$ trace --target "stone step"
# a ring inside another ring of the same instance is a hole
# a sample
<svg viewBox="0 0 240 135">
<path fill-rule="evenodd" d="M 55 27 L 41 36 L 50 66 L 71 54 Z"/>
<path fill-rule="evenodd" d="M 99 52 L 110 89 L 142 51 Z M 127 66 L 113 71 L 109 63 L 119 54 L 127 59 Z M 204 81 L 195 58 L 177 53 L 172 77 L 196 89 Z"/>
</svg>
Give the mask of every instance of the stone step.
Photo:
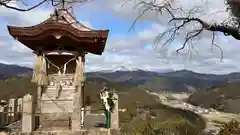
<svg viewBox="0 0 240 135">
<path fill-rule="evenodd" d="M 54 94 L 59 92 L 56 90 L 52 91 L 48 91 L 43 93 L 44 94 Z M 60 91 L 60 93 L 63 93 L 72 94 L 70 93 L 74 94 L 76 92 L 72 91 L 67 91 L 64 90 Z"/>
<path fill-rule="evenodd" d="M 47 99 L 45 100 L 54 99 L 57 97 L 58 93 L 55 91 L 50 91 L 52 92 L 47 92 L 42 94 L 42 99 L 41 97 L 42 100 Z M 61 91 L 60 94 L 61 95 L 57 98 L 60 99 L 73 99 L 74 95 L 74 92 L 68 91 Z"/>
<path fill-rule="evenodd" d="M 73 100 L 65 101 L 58 101 L 55 100 L 51 101 L 41 101 L 41 112 L 44 113 L 62 112 L 72 112 L 73 104 Z"/>
<path fill-rule="evenodd" d="M 53 79 L 53 80 L 57 79 L 64 80 L 73 80 L 73 77 L 71 76 L 52 76 L 48 79 Z"/>
<path fill-rule="evenodd" d="M 61 93 L 59 97 L 56 97 L 59 95 L 55 94 L 43 94 L 41 99 L 43 100 L 46 99 L 56 99 L 54 98 L 61 99 L 67 99 L 65 100 L 69 99 L 73 99 L 74 95 L 75 94 L 69 93 L 71 94 L 65 93 Z"/>
<path fill-rule="evenodd" d="M 43 94 L 41 100 L 44 101 L 51 101 L 49 100 L 53 101 L 51 100 L 61 101 L 65 101 L 63 100 L 67 101 L 72 100 L 74 99 L 74 95 L 68 95 L 68 97 L 64 96 L 66 97 L 62 96 L 61 96 L 57 98 L 55 96 L 51 96 Z"/>
<path fill-rule="evenodd" d="M 43 93 L 44 94 L 57 94 L 58 91 L 56 90 L 49 90 Z M 74 95 L 75 91 L 76 90 L 62 90 L 59 92 L 64 93 L 69 93 L 67 94 L 73 93 Z"/>
<path fill-rule="evenodd" d="M 75 94 L 72 92 L 60 92 L 60 97 L 58 98 L 61 98 L 66 99 L 64 98 L 69 99 L 70 98 L 71 100 L 72 96 L 73 98 Z M 59 94 L 56 92 L 53 92 L 49 93 L 44 93 L 43 92 L 42 97 L 54 97 L 54 98 Z"/>
<path fill-rule="evenodd" d="M 60 96 L 69 96 L 74 95 L 74 93 L 66 92 L 60 92 Z M 41 95 L 51 96 L 55 96 L 59 94 L 56 92 L 54 93 L 44 93 Z"/>
<path fill-rule="evenodd" d="M 74 95 L 74 93 L 68 93 L 64 92 L 66 93 L 61 92 L 60 95 L 60 97 L 66 98 L 71 97 L 75 96 Z M 55 97 L 59 94 L 57 93 L 46 93 L 42 94 L 43 96 L 46 95 L 48 97 Z"/>
<path fill-rule="evenodd" d="M 50 86 L 44 91 L 47 92 L 53 92 L 57 90 L 58 89 L 54 86 Z M 74 92 L 75 90 L 75 88 L 73 87 L 64 87 L 63 86 L 62 91 L 70 91 Z"/>
<path fill-rule="evenodd" d="M 65 89 L 63 88 L 60 93 L 60 97 L 58 98 L 62 99 L 66 98 L 71 99 L 73 98 L 75 91 L 75 89 L 73 88 L 65 88 Z M 42 98 L 42 99 L 55 98 L 57 95 L 58 94 L 56 88 L 47 88 L 45 92 L 43 93 Z"/>
<path fill-rule="evenodd" d="M 42 130 L 52 130 L 61 128 L 62 129 L 71 129 L 71 121 L 70 123 L 69 119 L 59 119 L 57 120 L 42 120 L 41 127 Z"/>
<path fill-rule="evenodd" d="M 48 76 L 52 78 L 58 77 L 63 78 L 74 78 L 74 75 L 72 74 L 59 75 L 57 74 L 52 74 Z"/>
<path fill-rule="evenodd" d="M 69 99 L 70 97 L 70 100 L 73 96 L 74 98 L 74 93 L 60 93 L 59 97 L 57 98 L 61 98 L 65 99 L 65 98 Z M 44 93 L 46 94 L 42 94 L 42 97 L 48 97 L 51 98 L 49 97 L 54 97 L 54 98 L 59 95 L 56 93 Z"/>
<path fill-rule="evenodd" d="M 69 76 L 63 77 L 56 76 L 54 77 L 49 77 L 49 80 L 52 81 L 58 81 L 56 80 L 61 81 L 71 81 L 72 83 L 73 77 L 67 77 Z"/>
<path fill-rule="evenodd" d="M 56 74 L 52 75 L 49 75 L 50 86 L 55 85 L 56 85 L 56 81 L 61 81 L 63 85 L 73 85 L 73 81 L 74 75 L 72 74 L 67 74 L 63 76 L 63 75 L 60 76 Z"/>
</svg>

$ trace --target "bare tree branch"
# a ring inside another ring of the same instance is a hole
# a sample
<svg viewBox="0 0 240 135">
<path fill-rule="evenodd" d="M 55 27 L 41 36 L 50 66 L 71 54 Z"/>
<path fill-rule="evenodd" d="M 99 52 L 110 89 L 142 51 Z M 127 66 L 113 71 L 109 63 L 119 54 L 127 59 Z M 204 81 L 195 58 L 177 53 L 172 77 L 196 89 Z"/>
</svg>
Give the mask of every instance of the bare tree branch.
<svg viewBox="0 0 240 135">
<path fill-rule="evenodd" d="M 223 52 L 222 48 L 215 43 L 215 35 L 216 37 L 215 32 L 213 32 L 212 35 L 212 42 L 211 51 L 213 51 L 213 47 L 215 46 L 219 49 L 221 53 L 221 57 L 220 61 L 222 62 L 223 58 Z"/>
<path fill-rule="evenodd" d="M 197 30 L 187 33 L 187 35 L 185 39 L 184 43 L 182 47 L 176 50 L 177 53 L 181 50 L 185 48 L 187 42 L 193 38 L 199 35 L 203 30 L 203 28 L 202 28 L 198 30 Z M 193 35 L 191 35 L 192 33 Z M 195 34 L 193 34 L 193 33 L 194 33 Z"/>
<path fill-rule="evenodd" d="M 8 2 L 2 1 L 0 1 L 0 6 L 3 6 L 7 8 L 12 9 L 19 11 L 26 12 L 24 11 L 29 11 L 36 8 L 41 5 L 47 1 L 49 0 L 43 0 L 41 1 L 35 5 L 29 8 L 25 9 L 18 8 L 13 6 L 8 5 Z"/>
<path fill-rule="evenodd" d="M 234 27 L 229 26 L 225 25 L 226 26 L 222 25 L 219 25 L 215 23 L 216 24 L 210 24 L 198 18 L 183 18 L 185 17 L 181 18 L 181 17 L 179 18 L 173 18 L 169 21 L 171 22 L 172 21 L 178 21 L 176 20 L 181 21 L 190 22 L 194 21 L 200 23 L 204 29 L 209 31 L 216 32 L 214 31 L 219 32 L 225 33 L 223 34 L 226 36 L 231 36 L 238 40 L 240 40 L 240 34 L 239 30 Z"/>
<path fill-rule="evenodd" d="M 11 9 L 24 12 L 32 10 L 38 7 L 46 2 L 50 2 L 53 7 L 57 7 L 57 6 L 61 5 L 63 6 L 67 4 L 80 3 L 86 3 L 87 1 L 91 1 L 89 0 L 41 0 L 40 2 L 29 8 L 23 9 L 24 8 L 20 8 L 13 6 L 9 5 L 10 2 L 15 1 L 13 0 L 0 0 L 0 6 L 1 6 Z M 20 0 L 23 5 L 27 6 L 26 1 L 22 0 Z M 16 1 L 18 0 L 15 0 Z"/>
<path fill-rule="evenodd" d="M 222 33 L 226 36 L 231 36 L 237 40 L 240 40 L 240 9 L 238 5 L 240 4 L 233 0 L 224 0 L 228 2 L 226 4 L 230 5 L 229 7 L 232 12 L 233 16 L 228 18 L 228 20 L 218 24 L 215 22 L 211 23 L 203 20 L 201 18 L 197 18 L 195 14 L 201 12 L 201 10 L 203 6 L 196 6 L 192 9 L 188 11 L 184 11 L 184 9 L 180 7 L 174 8 L 172 6 L 171 0 L 163 0 L 161 4 L 157 4 L 155 0 L 148 2 L 141 0 L 135 5 L 140 7 L 144 9 L 143 10 L 133 23 L 131 27 L 132 29 L 136 23 L 146 12 L 151 11 L 155 11 L 161 13 L 159 14 L 163 14 L 163 12 L 166 12 L 170 17 L 168 25 L 172 26 L 165 31 L 161 33 L 157 36 L 155 41 L 154 43 L 154 47 L 155 47 L 159 44 L 161 44 L 163 48 L 165 48 L 169 45 L 179 36 L 180 30 L 187 27 L 191 26 L 192 24 L 196 24 L 201 27 L 199 28 L 195 28 L 191 32 L 187 32 L 185 36 L 184 41 L 182 45 L 179 49 L 176 50 L 177 53 L 185 48 L 187 43 L 191 44 L 192 40 L 199 36 L 203 31 L 207 31 L 212 32 L 212 41 L 211 45 L 213 49 L 214 45 L 216 47 L 220 50 L 221 54 L 221 62 L 223 58 L 223 52 L 221 48 L 215 42 L 216 31 L 217 32 Z M 176 12 L 180 12 L 184 14 L 179 16 Z M 204 4 L 207 4 L 207 0 L 206 3 Z M 212 13 L 211 16 L 213 15 Z"/>
</svg>

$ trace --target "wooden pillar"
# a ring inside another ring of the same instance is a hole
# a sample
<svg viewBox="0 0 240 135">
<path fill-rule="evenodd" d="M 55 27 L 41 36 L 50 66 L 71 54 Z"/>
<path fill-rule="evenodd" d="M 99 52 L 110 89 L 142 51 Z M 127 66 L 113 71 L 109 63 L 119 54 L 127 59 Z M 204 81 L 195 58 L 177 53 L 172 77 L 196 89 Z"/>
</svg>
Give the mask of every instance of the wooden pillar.
<svg viewBox="0 0 240 135">
<path fill-rule="evenodd" d="M 112 113 L 111 114 L 111 120 L 110 124 L 111 124 L 110 128 L 113 129 L 117 129 L 118 131 L 119 127 L 119 115 L 118 100 L 118 96 L 115 92 L 113 96 L 114 100 L 115 101 L 113 101 L 115 105 L 115 106 Z"/>
<path fill-rule="evenodd" d="M 41 100 L 43 88 L 43 86 L 39 85 L 37 87 L 37 92 L 36 99 L 35 103 L 36 101 L 36 110 L 35 123 L 37 127 L 41 127 L 42 122 L 40 121 L 42 120 L 41 115 Z"/>
<path fill-rule="evenodd" d="M 84 56 L 79 56 L 78 59 L 78 61 L 80 65 L 76 65 L 80 67 L 79 71 L 80 73 L 80 78 L 81 76 L 80 81 L 81 81 L 76 87 L 76 89 L 74 97 L 73 105 L 72 122 L 72 132 L 80 132 L 81 130 L 82 118 L 81 109 L 83 104 L 82 101 L 82 89 L 83 77 L 84 61 Z"/>
<path fill-rule="evenodd" d="M 82 90 L 82 94 L 81 92 L 82 98 L 82 108 L 86 107 L 85 106 L 84 102 L 85 98 L 84 99 L 85 92 L 84 91 L 84 87 L 85 83 L 84 85 L 85 78 L 83 77 Z"/>
<path fill-rule="evenodd" d="M 72 132 L 80 132 L 81 130 L 81 89 L 82 91 L 81 86 L 78 86 L 77 85 L 75 94 L 74 99 L 73 106 L 72 121 Z"/>
<path fill-rule="evenodd" d="M 30 133 L 34 130 L 35 126 L 35 117 L 34 112 L 35 114 L 34 109 L 34 99 L 32 95 L 28 94 L 24 96 L 23 101 L 23 107 L 22 122 L 22 133 Z"/>
<path fill-rule="evenodd" d="M 38 85 L 37 90 L 37 110 L 36 108 L 38 114 L 39 113 L 41 112 L 41 100 L 42 90 L 43 86 Z"/>
</svg>

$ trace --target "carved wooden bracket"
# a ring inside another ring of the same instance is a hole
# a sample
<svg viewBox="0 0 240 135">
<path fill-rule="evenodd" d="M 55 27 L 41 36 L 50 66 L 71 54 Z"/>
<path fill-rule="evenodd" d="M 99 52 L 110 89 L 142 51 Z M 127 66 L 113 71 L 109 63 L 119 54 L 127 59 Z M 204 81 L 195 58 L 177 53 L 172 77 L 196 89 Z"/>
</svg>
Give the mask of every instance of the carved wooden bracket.
<svg viewBox="0 0 240 135">
<path fill-rule="evenodd" d="M 60 39 L 62 36 L 63 35 L 57 34 L 54 35 L 56 39 Z"/>
</svg>

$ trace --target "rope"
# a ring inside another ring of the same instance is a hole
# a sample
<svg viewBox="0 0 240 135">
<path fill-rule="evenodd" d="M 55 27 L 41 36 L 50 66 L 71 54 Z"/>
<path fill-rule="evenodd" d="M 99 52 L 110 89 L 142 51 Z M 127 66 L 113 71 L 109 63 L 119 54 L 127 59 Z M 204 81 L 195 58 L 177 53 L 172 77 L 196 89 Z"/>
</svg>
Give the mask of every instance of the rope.
<svg viewBox="0 0 240 135">
<path fill-rule="evenodd" d="M 66 72 L 66 64 L 64 64 L 63 73 L 64 75 Z"/>
<path fill-rule="evenodd" d="M 79 62 L 76 58 L 76 62 L 78 66 Z"/>
<path fill-rule="evenodd" d="M 43 56 L 48 62 L 49 63 L 53 66 L 58 69 L 58 73 L 61 74 L 60 70 L 63 68 L 64 68 L 63 74 L 64 73 L 65 75 L 66 69 L 66 65 L 75 59 L 77 58 L 75 57 L 67 61 L 63 66 L 59 67 L 50 61 L 47 57 Z"/>
</svg>

